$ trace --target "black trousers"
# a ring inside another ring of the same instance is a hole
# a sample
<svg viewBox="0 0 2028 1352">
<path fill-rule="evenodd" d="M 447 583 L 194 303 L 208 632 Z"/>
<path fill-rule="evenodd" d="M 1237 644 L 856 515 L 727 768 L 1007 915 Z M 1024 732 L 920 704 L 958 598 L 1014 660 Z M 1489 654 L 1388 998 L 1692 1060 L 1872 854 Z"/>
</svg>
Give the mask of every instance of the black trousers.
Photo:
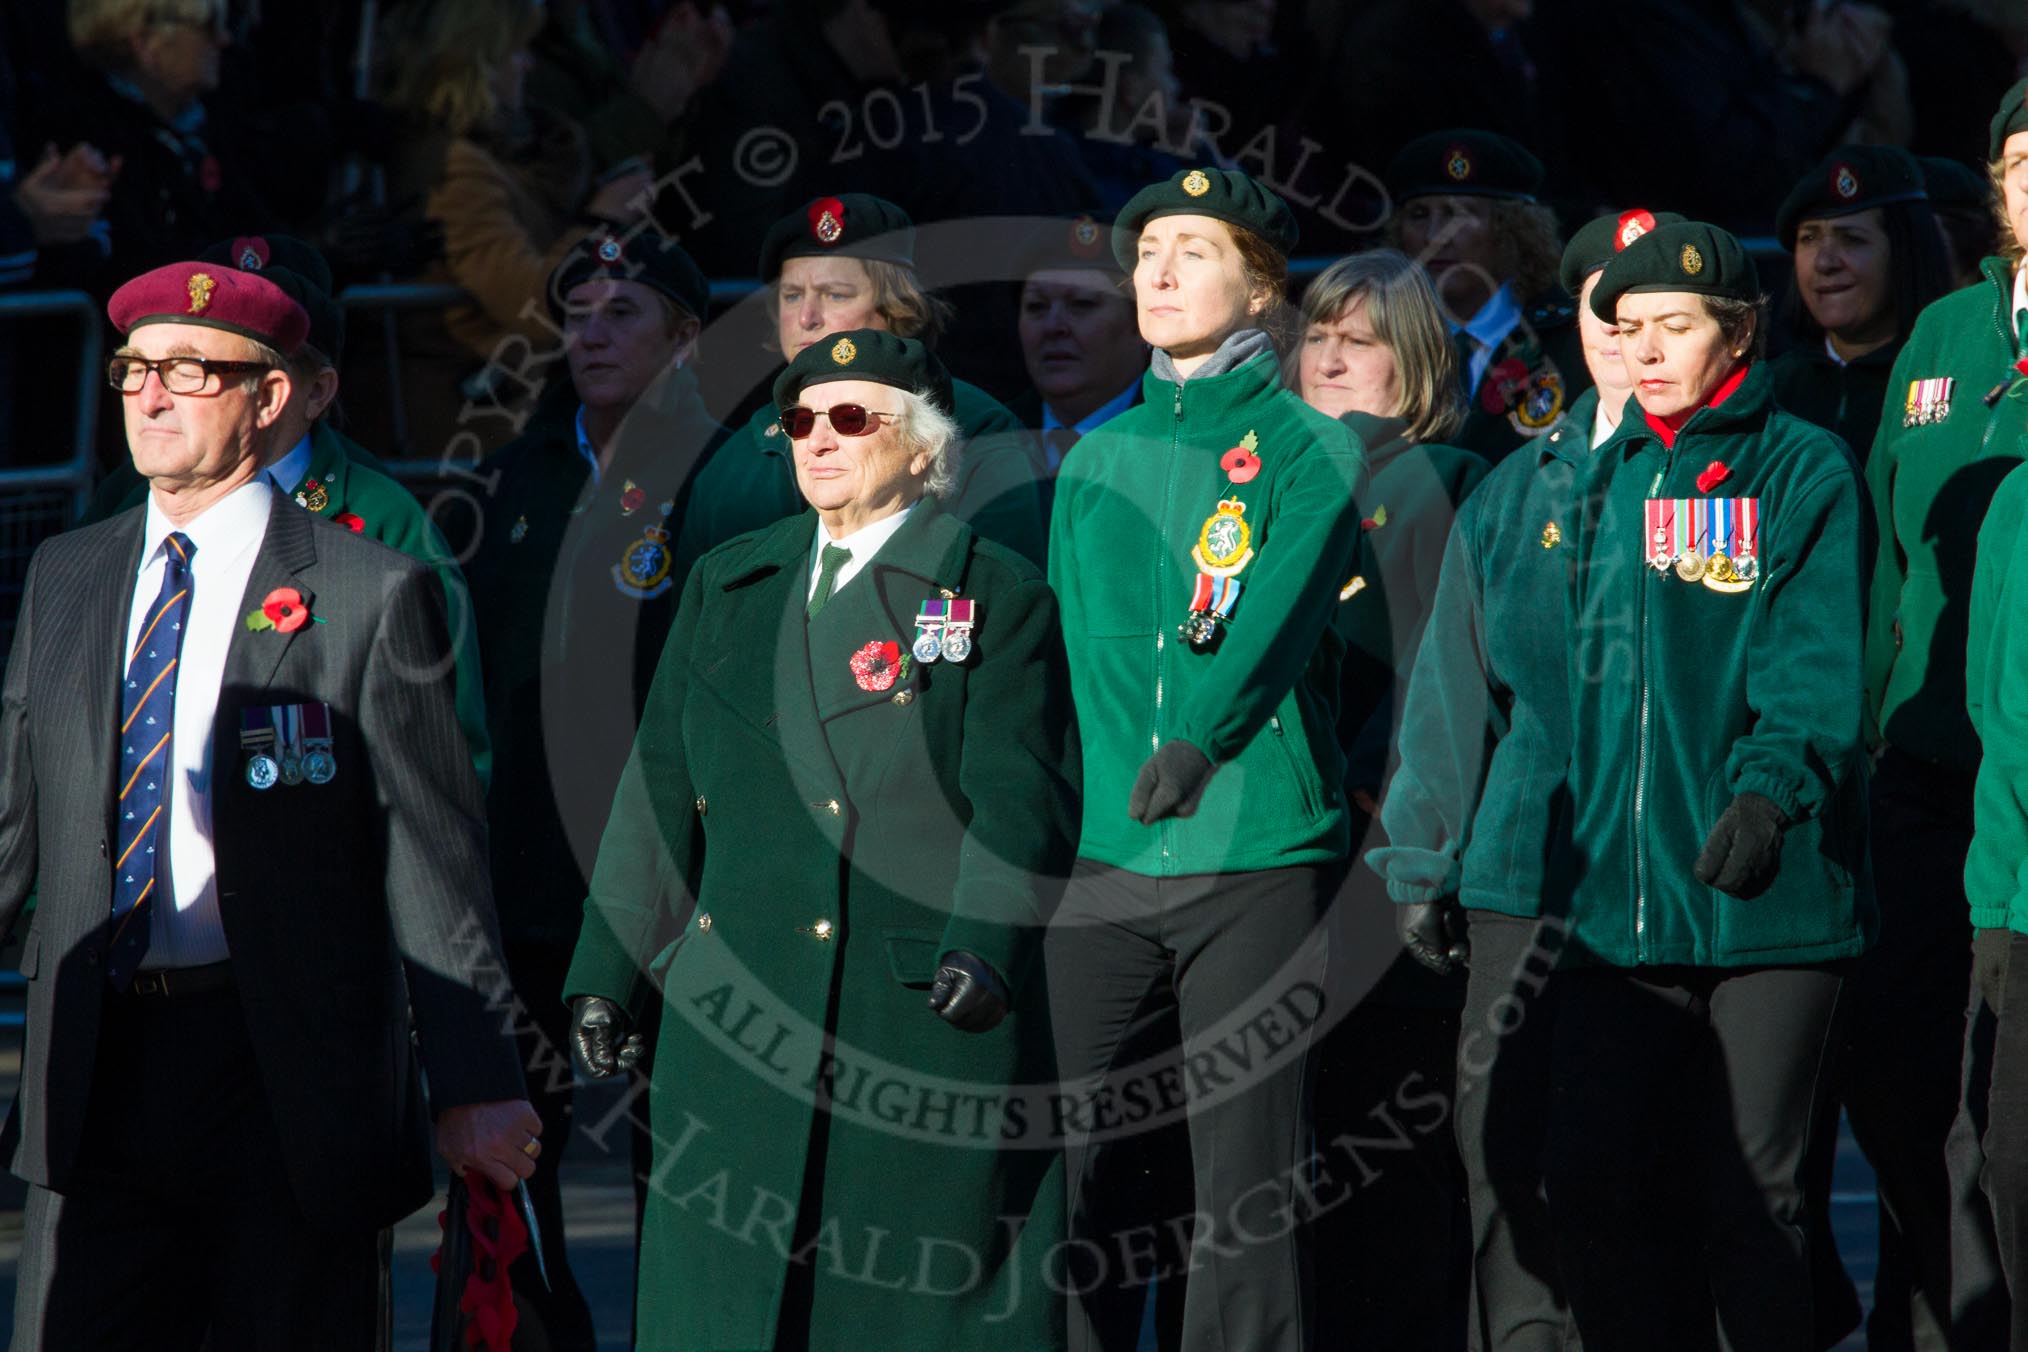
<svg viewBox="0 0 2028 1352">
<path fill-rule="evenodd" d="M 1473 1352 L 1556 1352 L 1576 1344 L 1575 1327 L 1559 1278 L 1542 1174 L 1553 1043 L 1560 985 L 1551 979 L 1564 943 L 1559 923 L 1475 910 L 1467 914 L 1471 959 L 1458 1046 L 1456 1136 L 1467 1184 L 1471 1239 L 1470 1346 Z"/>
<path fill-rule="evenodd" d="M 1809 1352 L 1815 1331 L 1801 1169 L 1848 964 L 1746 969 L 1574 969 L 1559 974 L 1545 1177 L 1559 1267 L 1586 1352 L 1644 1352 L 1711 1345 L 1710 1308 L 1715 1306 L 1720 1335 L 1731 1352 Z"/>
<path fill-rule="evenodd" d="M 571 954 L 542 944 L 508 944 L 505 954 L 513 987 L 520 1004 L 515 1020 L 516 1039 L 530 1101 L 543 1123 L 542 1150 L 527 1186 L 541 1232 L 543 1262 L 550 1281 L 546 1289 L 533 1251 L 524 1255 L 510 1268 L 510 1278 L 522 1316 L 515 1343 L 554 1352 L 596 1352 L 596 1340 L 590 1308 L 571 1271 L 567 1254 L 560 1172 L 574 1130 L 574 1078 L 569 1039 L 569 1013 L 561 997 Z"/>
<path fill-rule="evenodd" d="M 1310 1146 L 1311 1038 L 1318 1020 L 1330 1018 L 1322 992 L 1328 942 L 1320 926 L 1329 880 L 1321 868 L 1299 867 L 1232 875 L 1155 878 L 1079 861 L 1045 941 L 1062 1092 L 1090 1106 L 1067 1119 L 1066 1158 L 1072 1237 L 1097 1243 L 1083 1190 L 1095 1143 L 1186 1115 L 1197 1208 L 1190 1227 L 1182 1347 L 1189 1352 L 1298 1352 L 1309 1347 L 1309 1281 L 1298 1230 L 1313 1168 Z M 1128 1030 L 1168 999 L 1175 1003 L 1184 1048 L 1181 1083 L 1140 1083 L 1138 1097 L 1091 1098 L 1115 1074 Z M 1071 1352 L 1088 1352 L 1103 1345 L 1082 1300 L 1071 1298 L 1068 1321 Z M 1071 1278 L 1075 1288 L 1114 1279 L 1103 1271 Z"/>
<path fill-rule="evenodd" d="M 1962 875 L 1972 833 L 1971 775 L 1928 765 L 1890 748 L 1871 786 L 1871 849 L 1882 924 L 1878 943 L 1858 961 L 1846 990 L 1841 1054 L 1834 1059 L 1834 1100 L 1820 1125 L 1811 1193 L 1828 1198 L 1831 1152 L 1835 1150 L 1836 1103 L 1841 1101 L 1855 1138 L 1875 1173 L 1879 1196 L 1879 1258 L 1866 1334 L 1869 1352 L 1929 1352 L 1998 1346 L 1998 1325 L 1960 1327 L 1953 1335 L 1952 1295 L 1976 1309 L 1990 1304 L 1983 1292 L 2000 1285 L 1997 1257 L 1972 1234 L 1953 1242 L 1953 1188 L 1946 1164 L 1946 1142 L 1959 1109 L 1972 939 Z"/>
<path fill-rule="evenodd" d="M 1981 935 L 1971 1032 L 1968 1037 L 1965 1113 L 1960 1126 L 1976 1134 L 1984 1158 L 1979 1180 L 2010 1303 L 1994 1291 L 1982 1303 L 1969 1296 L 1960 1306 L 1960 1320 L 1975 1321 L 1982 1334 L 1994 1330 L 1980 1346 L 2028 1352 L 2028 936 L 1999 931 Z M 1960 1242 L 1975 1237 L 1981 1217 L 1975 1211 L 1959 1217 Z M 1961 1137 L 1953 1136 L 1953 1175 L 1962 1178 L 1968 1155 Z M 2003 954 L 1992 951 L 1996 940 L 2005 944 Z"/>
<path fill-rule="evenodd" d="M 283 1172 L 280 1139 L 263 1098 L 237 993 L 229 990 L 162 1000 L 107 994 L 79 1167 L 63 1194 L 32 1186 L 26 1206 L 13 1348 L 54 1352 L 258 1352 L 281 1347 L 353 1352 L 374 1346 L 379 1258 L 376 1231 L 335 1232 L 313 1225 L 304 1215 Z"/>
</svg>

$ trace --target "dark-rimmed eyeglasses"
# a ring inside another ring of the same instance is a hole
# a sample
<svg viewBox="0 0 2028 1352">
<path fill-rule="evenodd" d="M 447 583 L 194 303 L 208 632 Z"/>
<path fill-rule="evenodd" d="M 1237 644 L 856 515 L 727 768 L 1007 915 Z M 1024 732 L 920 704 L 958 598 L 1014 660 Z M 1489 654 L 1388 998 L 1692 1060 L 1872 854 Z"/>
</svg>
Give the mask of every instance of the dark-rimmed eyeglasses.
<svg viewBox="0 0 2028 1352">
<path fill-rule="evenodd" d="M 274 370 L 268 362 L 222 360 L 185 356 L 150 359 L 129 355 L 110 358 L 107 367 L 108 384 L 124 394 L 138 393 L 145 387 L 148 371 L 154 371 L 167 391 L 173 394 L 193 395 L 222 392 L 225 377 Z M 211 384 L 213 376 L 220 378 L 216 387 Z"/>
<path fill-rule="evenodd" d="M 781 413 L 781 426 L 791 439 L 802 439 L 812 434 L 817 416 L 826 417 L 834 431 L 842 436 L 856 436 L 866 433 L 880 419 L 898 419 L 899 413 L 872 411 L 857 403 L 839 403 L 824 411 L 796 405 Z"/>
</svg>

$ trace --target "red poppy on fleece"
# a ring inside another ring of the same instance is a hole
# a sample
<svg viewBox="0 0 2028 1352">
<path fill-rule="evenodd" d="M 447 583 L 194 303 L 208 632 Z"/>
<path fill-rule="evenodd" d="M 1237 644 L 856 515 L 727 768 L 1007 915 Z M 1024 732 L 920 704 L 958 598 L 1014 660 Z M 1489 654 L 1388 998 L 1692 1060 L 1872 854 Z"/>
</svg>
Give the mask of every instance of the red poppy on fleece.
<svg viewBox="0 0 2028 1352">
<path fill-rule="evenodd" d="M 1696 485 L 1700 493 L 1708 493 L 1729 478 L 1732 472 L 1721 462 L 1714 460 L 1708 464 L 1707 468 L 1697 476 Z"/>
<path fill-rule="evenodd" d="M 363 518 L 352 512 L 340 512 L 333 519 L 335 523 L 344 526 L 354 533 L 362 533 L 365 525 Z"/>
</svg>

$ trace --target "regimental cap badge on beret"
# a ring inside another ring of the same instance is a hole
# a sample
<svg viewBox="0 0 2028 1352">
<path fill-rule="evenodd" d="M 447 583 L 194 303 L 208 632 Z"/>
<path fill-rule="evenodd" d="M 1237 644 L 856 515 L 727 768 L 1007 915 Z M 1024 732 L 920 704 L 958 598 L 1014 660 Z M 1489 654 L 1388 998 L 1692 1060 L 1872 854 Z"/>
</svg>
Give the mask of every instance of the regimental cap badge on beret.
<svg viewBox="0 0 2028 1352">
<path fill-rule="evenodd" d="M 1103 243 L 1103 233 L 1096 221 L 1089 214 L 1077 218 L 1071 225 L 1069 240 L 1071 251 L 1077 256 L 1086 258 L 1098 256 Z"/>
<path fill-rule="evenodd" d="M 187 285 L 189 300 L 189 313 L 193 315 L 201 315 L 209 308 L 217 283 L 208 273 L 196 272 L 189 277 Z"/>
<path fill-rule="evenodd" d="M 230 249 L 236 266 L 242 271 L 261 272 L 271 260 L 271 248 L 265 239 L 258 237 L 241 237 L 233 240 Z"/>
<path fill-rule="evenodd" d="M 596 250 L 598 258 L 607 264 L 616 263 L 622 259 L 624 251 L 621 241 L 616 237 L 608 235 L 599 242 Z"/>
<path fill-rule="evenodd" d="M 826 197 L 813 202 L 808 210 L 811 234 L 818 242 L 828 246 L 837 244 L 844 236 L 845 208 L 841 200 L 835 197 Z"/>
<path fill-rule="evenodd" d="M 1210 190 L 1211 185 L 1207 175 L 1202 170 L 1192 170 L 1183 179 L 1180 185 L 1184 192 L 1193 197 L 1201 197 Z"/>
<path fill-rule="evenodd" d="M 1704 270 L 1704 257 L 1695 245 L 1686 243 L 1681 250 L 1680 265 L 1685 275 L 1695 277 Z"/>
<path fill-rule="evenodd" d="M 1445 172 L 1452 181 L 1463 183 L 1471 179 L 1474 167 L 1470 157 L 1463 145 L 1453 145 L 1449 149 L 1445 163 Z"/>
<path fill-rule="evenodd" d="M 857 346 L 848 338 L 841 338 L 832 348 L 830 354 L 833 363 L 840 366 L 850 365 L 857 356 Z"/>
<path fill-rule="evenodd" d="M 1656 227 L 1655 217 L 1646 210 L 1636 208 L 1623 213 L 1619 218 L 1614 240 L 1615 253 L 1621 251 Z"/>
<path fill-rule="evenodd" d="M 1861 193 L 1861 185 L 1856 175 L 1850 166 L 1841 162 L 1833 166 L 1831 185 L 1833 193 L 1840 201 L 1851 201 Z"/>
</svg>

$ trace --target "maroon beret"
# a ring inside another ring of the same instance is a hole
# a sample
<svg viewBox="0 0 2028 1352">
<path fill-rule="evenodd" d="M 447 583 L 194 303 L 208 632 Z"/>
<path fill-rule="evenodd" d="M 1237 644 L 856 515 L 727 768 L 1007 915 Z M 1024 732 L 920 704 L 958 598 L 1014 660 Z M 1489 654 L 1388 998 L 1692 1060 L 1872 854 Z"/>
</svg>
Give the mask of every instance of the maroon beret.
<svg viewBox="0 0 2028 1352">
<path fill-rule="evenodd" d="M 180 323 L 221 329 L 264 343 L 292 356 L 306 338 L 310 319 L 305 309 L 276 284 L 253 272 L 199 262 L 180 262 L 160 267 L 125 283 L 110 297 L 108 315 L 121 334 L 150 323 Z"/>
</svg>

